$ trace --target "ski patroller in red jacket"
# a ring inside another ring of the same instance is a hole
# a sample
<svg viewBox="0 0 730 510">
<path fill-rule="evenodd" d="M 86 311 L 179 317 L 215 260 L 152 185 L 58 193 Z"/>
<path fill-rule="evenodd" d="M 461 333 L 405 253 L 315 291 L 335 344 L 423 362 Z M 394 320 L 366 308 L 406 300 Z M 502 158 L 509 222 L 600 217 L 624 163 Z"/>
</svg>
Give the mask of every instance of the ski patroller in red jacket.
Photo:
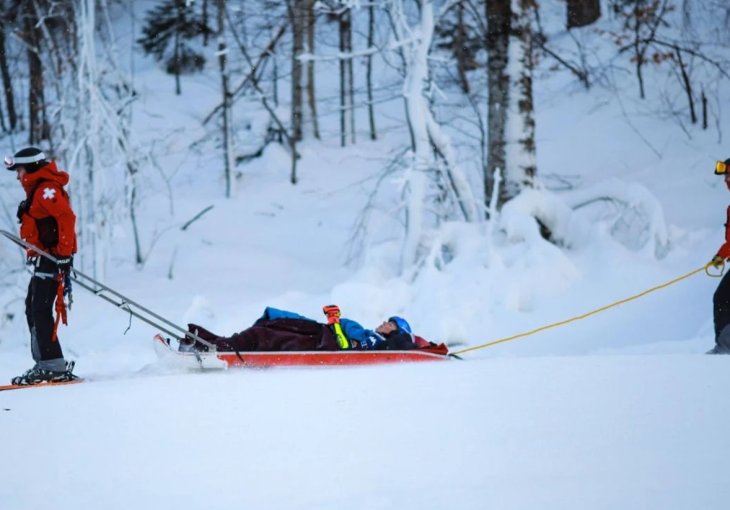
<svg viewBox="0 0 730 510">
<path fill-rule="evenodd" d="M 77 251 L 75 228 L 76 217 L 71 207 L 68 195 L 63 188 L 69 181 L 69 173 L 59 170 L 53 161 L 35 171 L 24 175 L 21 182 L 27 197 L 25 202 L 21 204 L 19 211 L 20 227 L 20 237 L 26 241 L 58 257 L 69 257 Z M 32 250 L 28 250 L 28 256 L 37 255 Z"/>
</svg>

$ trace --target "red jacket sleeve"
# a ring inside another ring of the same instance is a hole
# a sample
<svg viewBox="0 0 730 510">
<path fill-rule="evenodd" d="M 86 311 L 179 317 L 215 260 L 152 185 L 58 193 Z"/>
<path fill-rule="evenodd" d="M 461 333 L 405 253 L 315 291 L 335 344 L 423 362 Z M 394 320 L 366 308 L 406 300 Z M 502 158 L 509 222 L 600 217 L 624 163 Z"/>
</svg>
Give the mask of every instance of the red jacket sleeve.
<svg viewBox="0 0 730 510">
<path fill-rule="evenodd" d="M 727 210 L 726 220 L 725 227 L 725 241 L 718 251 L 716 255 L 725 259 L 730 258 L 730 205 Z"/>
<path fill-rule="evenodd" d="M 68 197 L 58 185 L 43 186 L 37 191 L 34 201 L 44 209 L 48 214 L 56 219 L 58 226 L 58 245 L 53 249 L 53 254 L 63 257 L 68 257 L 72 255 L 76 252 L 76 238 L 75 229 L 76 217 L 71 207 Z"/>
</svg>

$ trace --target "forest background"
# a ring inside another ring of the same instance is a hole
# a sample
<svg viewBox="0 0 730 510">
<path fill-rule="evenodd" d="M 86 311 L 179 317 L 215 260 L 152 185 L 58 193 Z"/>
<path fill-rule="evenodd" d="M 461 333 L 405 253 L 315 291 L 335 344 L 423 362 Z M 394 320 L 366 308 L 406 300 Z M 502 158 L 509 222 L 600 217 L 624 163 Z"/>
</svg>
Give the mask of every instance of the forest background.
<svg viewBox="0 0 730 510">
<path fill-rule="evenodd" d="M 207 175 L 221 182 L 222 197 L 245 199 L 247 167 L 276 150 L 288 159 L 288 182 L 298 185 L 308 141 L 349 149 L 365 143 L 379 147 L 388 156 L 377 162 L 381 178 L 397 174 L 398 206 L 385 211 L 388 234 L 400 238 L 397 273 L 413 279 L 423 267 L 447 263 L 455 248 L 441 238 L 452 223 L 493 227 L 503 206 L 525 190 L 543 192 L 577 187 L 552 160 L 539 165 L 540 148 L 562 134 L 540 130 L 538 100 L 556 102 L 558 96 L 592 97 L 595 104 L 615 100 L 638 138 L 647 138 L 633 123 L 636 116 L 650 116 L 673 124 L 690 140 L 704 135 L 721 141 L 723 93 L 727 77 L 727 7 L 719 1 L 620 0 L 522 1 L 369 2 L 172 0 L 165 2 L 16 2 L 5 0 L 0 38 L 0 67 L 3 83 L 0 126 L 9 153 L 28 144 L 41 146 L 74 172 L 72 189 L 79 216 L 81 247 L 76 265 L 104 277 L 115 232 L 122 227 L 129 236 L 127 249 L 137 267 L 144 267 L 159 237 L 143 226 L 138 213 L 150 194 L 143 189 L 165 189 L 171 210 L 176 177 L 184 163 L 204 157 Z M 146 109 L 149 93 L 146 76 L 155 69 L 168 74 L 170 106 L 176 113 L 195 104 L 192 123 L 151 125 Z M 353 226 L 347 261 L 358 260 L 378 242 L 371 198 Z M 531 211 L 543 238 L 557 246 L 565 244 L 548 214 Z M 5 226 L 12 231 L 14 200 L 3 196 Z M 620 209 L 631 209 L 619 197 L 601 196 Z M 642 237 L 646 226 L 634 225 L 629 236 Z M 176 149 L 175 138 L 184 138 L 185 154 Z M 561 120 L 568 136 L 571 111 Z M 645 140 L 659 159 L 663 149 Z M 382 182 L 366 192 L 376 196 Z M 574 211 L 587 204 L 567 204 Z"/>
<path fill-rule="evenodd" d="M 714 162 L 729 157 L 724 135 L 730 90 L 730 5 L 724 0 L 386 0 L 378 1 L 150 0 L 0 0 L 0 140 L 7 155 L 34 143 L 69 171 L 80 246 L 74 266 L 182 327 L 193 321 L 223 335 L 246 328 L 268 304 L 322 319 L 322 305 L 337 303 L 345 315 L 371 327 L 394 313 L 408 318 L 418 334 L 461 351 L 579 316 L 669 282 L 655 292 L 577 321 L 462 354 L 463 361 L 411 366 L 191 373 L 160 361 L 150 342 L 157 330 L 76 286 L 68 325 L 60 329 L 61 346 L 88 384 L 0 393 L 0 429 L 6 439 L 0 461 L 0 501 L 4 509 L 54 508 L 359 508 L 726 509 L 730 496 L 726 480 L 730 404 L 720 396 L 730 382 L 725 357 L 703 355 L 713 346 L 712 295 L 718 281 L 702 270 L 723 241 L 728 195 L 722 178 L 713 175 Z M 0 381 L 22 373 L 32 364 L 23 307 L 29 275 L 23 252 L 3 237 L 0 243 Z M 16 205 L 25 197 L 12 173 L 6 171 L 0 182 L 0 230 L 16 232 Z"/>
</svg>

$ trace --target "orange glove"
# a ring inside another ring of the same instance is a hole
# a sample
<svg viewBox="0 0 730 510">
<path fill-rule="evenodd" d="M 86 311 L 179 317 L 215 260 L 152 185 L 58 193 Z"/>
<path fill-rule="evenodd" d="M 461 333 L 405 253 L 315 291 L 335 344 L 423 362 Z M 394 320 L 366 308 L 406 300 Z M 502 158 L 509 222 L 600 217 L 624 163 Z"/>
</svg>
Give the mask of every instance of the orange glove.
<svg viewBox="0 0 730 510">
<path fill-rule="evenodd" d="M 323 307 L 323 311 L 327 318 L 328 325 L 331 325 L 335 323 L 339 323 L 339 321 L 341 314 L 339 307 L 336 305 L 327 305 Z"/>
</svg>

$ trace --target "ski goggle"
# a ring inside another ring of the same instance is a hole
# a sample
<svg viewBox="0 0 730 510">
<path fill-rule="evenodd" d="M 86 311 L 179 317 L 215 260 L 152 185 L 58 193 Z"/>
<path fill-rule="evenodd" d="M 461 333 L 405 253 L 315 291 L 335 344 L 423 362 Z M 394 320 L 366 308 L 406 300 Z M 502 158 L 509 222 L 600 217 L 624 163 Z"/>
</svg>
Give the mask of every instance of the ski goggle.
<svg viewBox="0 0 730 510">
<path fill-rule="evenodd" d="M 7 170 L 16 170 L 17 166 L 26 165 L 43 161 L 46 159 L 46 155 L 40 151 L 38 153 L 26 156 L 4 156 L 4 164 Z"/>
<path fill-rule="evenodd" d="M 725 175 L 728 171 L 728 164 L 722 161 L 717 161 L 715 167 L 715 174 L 718 175 Z"/>
</svg>

